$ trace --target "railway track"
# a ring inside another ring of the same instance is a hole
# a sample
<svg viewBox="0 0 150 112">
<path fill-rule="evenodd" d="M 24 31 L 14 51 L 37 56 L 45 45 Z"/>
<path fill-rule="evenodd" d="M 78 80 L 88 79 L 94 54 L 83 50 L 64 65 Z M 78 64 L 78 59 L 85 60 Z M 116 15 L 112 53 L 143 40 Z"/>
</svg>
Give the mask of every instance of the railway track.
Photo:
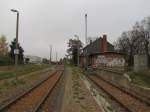
<svg viewBox="0 0 150 112">
<path fill-rule="evenodd" d="M 121 75 L 126 71 L 124 70 L 117 70 L 104 68 L 99 68 L 96 70 L 103 70 L 109 72 L 115 73 Z"/>
<path fill-rule="evenodd" d="M 28 73 L 17 76 L 18 78 L 26 76 L 28 74 L 32 74 L 37 73 L 35 74 L 39 73 L 44 72 L 42 73 L 49 71 L 48 67 L 47 69 L 39 70 L 40 71 L 35 71 Z M 0 81 L 3 80 L 11 79 L 15 79 L 15 77 L 0 77 Z M 44 70 L 46 71 L 43 71 Z"/>
<path fill-rule="evenodd" d="M 89 80 L 93 82 L 97 87 L 104 91 L 107 95 L 118 103 L 120 107 L 118 107 L 123 109 L 124 110 L 120 112 L 125 112 L 123 111 L 128 112 L 150 112 L 150 105 L 146 102 L 143 101 L 135 96 L 132 96 L 134 95 L 128 93 L 117 87 L 108 82 L 103 79 L 102 79 L 99 77 L 94 75 L 91 75 L 87 76 Z"/>
<path fill-rule="evenodd" d="M 127 88 L 123 89 L 118 85 L 114 84 L 111 82 L 108 81 L 106 82 L 110 83 L 117 87 L 130 94 L 134 96 L 139 98 L 141 101 L 146 102 L 150 105 L 150 99 L 149 95 L 146 95 L 141 92 L 137 91 L 136 92 L 133 88 L 133 91 L 131 86 L 131 88 Z M 101 70 L 108 72 L 115 73 L 116 75 L 120 75 L 121 76 L 125 74 L 118 72 L 117 72 L 113 70 L 109 71 L 111 70 L 103 69 L 98 69 Z M 97 75 L 95 75 L 99 77 L 101 76 Z M 136 88 L 139 89 L 140 89 L 140 87 Z M 102 80 L 104 80 L 107 81 L 105 79 Z M 134 83 L 133 86 L 135 86 Z M 132 84 L 131 85 L 132 87 Z"/>
<path fill-rule="evenodd" d="M 58 70 L 55 72 L 50 76 L 46 79 L 32 88 L 28 91 L 18 97 L 4 106 L 0 109 L 0 112 L 38 112 L 41 107 L 41 105 L 45 102 L 47 98 L 51 93 L 59 81 L 62 75 L 63 71 L 63 69 L 59 70 Z"/>
</svg>

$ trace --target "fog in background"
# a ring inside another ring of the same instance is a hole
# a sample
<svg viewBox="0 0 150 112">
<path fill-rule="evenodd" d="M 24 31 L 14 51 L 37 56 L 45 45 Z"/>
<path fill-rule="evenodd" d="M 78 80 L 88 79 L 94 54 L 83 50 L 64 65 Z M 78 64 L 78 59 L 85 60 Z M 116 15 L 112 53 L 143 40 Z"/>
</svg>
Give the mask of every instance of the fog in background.
<svg viewBox="0 0 150 112">
<path fill-rule="evenodd" d="M 49 58 L 49 45 L 53 45 L 53 61 L 55 58 L 56 50 L 58 53 L 58 58 L 64 57 L 67 47 L 67 43 L 70 38 L 73 38 L 74 34 L 77 34 L 84 43 L 85 39 L 84 33 L 85 34 L 84 28 L 85 23 L 84 18 L 85 13 L 89 14 L 88 15 L 88 36 L 93 37 L 100 36 L 104 33 L 108 35 L 108 40 L 113 43 L 117 38 L 121 35 L 122 31 L 130 30 L 136 21 L 139 21 L 150 14 L 150 5 L 149 7 L 150 1 L 148 0 L 0 0 L 0 35 L 3 34 L 7 37 L 8 42 L 12 41 L 15 37 L 16 21 L 16 14 L 10 11 L 10 9 L 16 9 L 20 11 L 20 16 L 19 37 L 19 41 L 24 49 L 26 54 Z"/>
</svg>

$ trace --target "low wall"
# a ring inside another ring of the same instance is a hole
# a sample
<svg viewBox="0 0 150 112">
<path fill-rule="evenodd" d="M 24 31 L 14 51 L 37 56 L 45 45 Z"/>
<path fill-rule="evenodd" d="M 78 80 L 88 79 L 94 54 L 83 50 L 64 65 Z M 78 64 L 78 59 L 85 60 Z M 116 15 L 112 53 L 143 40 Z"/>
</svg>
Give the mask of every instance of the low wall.
<svg viewBox="0 0 150 112">
<path fill-rule="evenodd" d="M 127 76 L 126 78 L 125 75 L 121 73 L 112 72 L 112 71 L 103 70 L 101 69 L 102 70 L 97 70 L 97 75 L 106 80 L 110 82 L 118 87 L 120 87 L 124 89 L 124 90 L 133 94 L 137 96 L 138 97 L 143 98 L 141 99 L 145 100 L 150 103 L 150 88 L 141 87 L 130 82 Z"/>
</svg>

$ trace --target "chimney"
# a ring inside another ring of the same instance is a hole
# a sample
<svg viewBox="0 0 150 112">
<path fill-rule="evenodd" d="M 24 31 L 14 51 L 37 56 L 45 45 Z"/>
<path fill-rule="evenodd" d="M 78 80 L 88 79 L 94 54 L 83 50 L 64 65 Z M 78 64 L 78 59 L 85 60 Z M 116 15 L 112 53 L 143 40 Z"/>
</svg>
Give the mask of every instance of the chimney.
<svg viewBox="0 0 150 112">
<path fill-rule="evenodd" d="M 103 48 L 103 52 L 107 52 L 107 35 L 105 34 L 103 35 L 102 44 Z"/>
<path fill-rule="evenodd" d="M 90 45 L 92 42 L 92 40 L 90 40 Z"/>
</svg>

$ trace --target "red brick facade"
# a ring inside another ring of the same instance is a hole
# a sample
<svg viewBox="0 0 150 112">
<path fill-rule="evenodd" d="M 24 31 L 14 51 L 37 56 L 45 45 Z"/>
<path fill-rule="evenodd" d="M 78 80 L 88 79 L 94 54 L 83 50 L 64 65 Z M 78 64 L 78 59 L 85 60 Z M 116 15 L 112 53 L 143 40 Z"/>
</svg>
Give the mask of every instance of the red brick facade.
<svg viewBox="0 0 150 112">
<path fill-rule="evenodd" d="M 103 35 L 103 37 L 101 37 L 88 45 L 83 49 L 83 53 L 81 57 L 80 55 L 80 64 L 83 66 L 85 63 L 87 57 L 88 66 L 89 65 L 97 64 L 99 62 L 101 64 L 103 63 L 103 59 L 104 57 L 105 66 L 108 65 L 115 65 L 115 62 L 116 64 L 118 60 L 118 63 L 121 63 L 119 59 L 121 59 L 121 61 L 124 59 L 122 54 L 117 52 L 114 50 L 114 46 L 107 41 L 107 35 Z M 92 48 L 90 47 L 93 46 Z"/>
</svg>

